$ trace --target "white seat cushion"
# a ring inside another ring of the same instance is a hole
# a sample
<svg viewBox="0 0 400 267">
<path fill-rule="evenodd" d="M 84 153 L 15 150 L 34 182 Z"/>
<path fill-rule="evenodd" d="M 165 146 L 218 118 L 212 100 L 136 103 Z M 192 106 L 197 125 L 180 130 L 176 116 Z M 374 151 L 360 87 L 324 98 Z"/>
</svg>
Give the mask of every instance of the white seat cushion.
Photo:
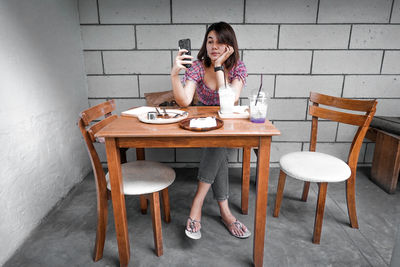
<svg viewBox="0 0 400 267">
<path fill-rule="evenodd" d="M 351 169 L 345 162 L 333 156 L 327 154 L 316 152 L 302 151 L 304 152 L 293 152 L 285 155 L 280 158 L 280 167 L 287 175 L 300 180 L 311 182 L 340 182 L 348 179 L 351 174 Z"/>
<path fill-rule="evenodd" d="M 121 165 L 122 170 L 124 194 L 129 195 L 138 195 L 151 193 L 160 191 L 168 187 L 174 181 L 175 177 L 175 171 L 170 167 L 164 164 L 158 162 L 150 161 L 144 160 L 146 161 L 136 161 L 125 163 Z M 107 188 L 111 191 L 111 186 L 109 180 L 109 172 L 106 175 L 107 184 Z"/>
</svg>

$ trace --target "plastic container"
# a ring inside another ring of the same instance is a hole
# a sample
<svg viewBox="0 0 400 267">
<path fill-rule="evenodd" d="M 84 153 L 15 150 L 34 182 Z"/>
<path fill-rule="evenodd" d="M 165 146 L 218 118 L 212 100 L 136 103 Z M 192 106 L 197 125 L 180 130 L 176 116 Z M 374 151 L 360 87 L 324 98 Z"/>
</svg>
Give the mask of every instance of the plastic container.
<svg viewBox="0 0 400 267">
<path fill-rule="evenodd" d="M 262 91 L 258 94 L 258 90 L 254 90 L 249 98 L 250 104 L 250 121 L 256 123 L 264 123 L 266 119 L 267 115 L 268 99 L 268 94 Z"/>
</svg>

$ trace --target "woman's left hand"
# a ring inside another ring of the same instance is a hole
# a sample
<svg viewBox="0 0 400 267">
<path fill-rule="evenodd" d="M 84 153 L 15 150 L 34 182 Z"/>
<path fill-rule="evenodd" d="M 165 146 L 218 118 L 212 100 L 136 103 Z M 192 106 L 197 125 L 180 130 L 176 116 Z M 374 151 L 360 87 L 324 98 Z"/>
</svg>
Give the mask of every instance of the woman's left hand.
<svg viewBox="0 0 400 267">
<path fill-rule="evenodd" d="M 221 54 L 220 57 L 217 58 L 214 65 L 217 66 L 222 66 L 227 59 L 234 53 L 234 50 L 232 46 L 228 45 L 226 45 L 224 53 Z"/>
</svg>

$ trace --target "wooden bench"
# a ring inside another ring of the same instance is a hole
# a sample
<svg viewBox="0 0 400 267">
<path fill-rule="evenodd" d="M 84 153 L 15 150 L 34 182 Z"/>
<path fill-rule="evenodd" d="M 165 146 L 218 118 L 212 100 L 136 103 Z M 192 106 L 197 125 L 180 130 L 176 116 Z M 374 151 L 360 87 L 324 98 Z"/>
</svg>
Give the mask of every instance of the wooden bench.
<svg viewBox="0 0 400 267">
<path fill-rule="evenodd" d="M 366 136 L 370 140 L 376 142 L 375 147 L 371 171 L 371 180 L 388 193 L 392 194 L 396 192 L 397 184 L 399 176 L 400 164 L 400 117 L 389 117 L 375 116 L 371 123 L 371 124 Z"/>
</svg>

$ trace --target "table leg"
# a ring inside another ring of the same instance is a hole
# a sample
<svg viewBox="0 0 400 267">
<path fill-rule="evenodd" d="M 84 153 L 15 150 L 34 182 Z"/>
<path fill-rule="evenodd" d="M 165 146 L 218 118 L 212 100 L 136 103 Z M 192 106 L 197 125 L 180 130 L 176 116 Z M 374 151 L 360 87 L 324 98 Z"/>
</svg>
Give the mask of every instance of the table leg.
<svg viewBox="0 0 400 267">
<path fill-rule="evenodd" d="M 249 192 L 250 178 L 250 166 L 251 148 L 249 147 L 244 147 L 243 150 L 242 171 L 242 184 L 241 201 L 241 205 L 242 213 L 247 215 L 248 213 Z"/>
<path fill-rule="evenodd" d="M 264 246 L 265 231 L 266 219 L 267 203 L 268 191 L 268 185 L 269 167 L 270 155 L 271 137 L 260 137 L 258 158 L 257 165 L 257 170 L 256 205 L 255 210 L 254 229 L 253 252 L 253 256 L 254 266 L 258 267 L 263 266 Z"/>
<path fill-rule="evenodd" d="M 117 147 L 116 140 L 113 138 L 106 138 L 106 150 L 110 179 L 112 200 L 115 223 L 118 246 L 119 257 L 120 261 L 120 266 L 128 266 L 129 261 L 130 257 L 130 249 L 128 233 L 126 210 L 125 204 L 125 200 L 123 190 L 122 174 L 120 162 L 120 155 L 119 150 Z"/>
</svg>

